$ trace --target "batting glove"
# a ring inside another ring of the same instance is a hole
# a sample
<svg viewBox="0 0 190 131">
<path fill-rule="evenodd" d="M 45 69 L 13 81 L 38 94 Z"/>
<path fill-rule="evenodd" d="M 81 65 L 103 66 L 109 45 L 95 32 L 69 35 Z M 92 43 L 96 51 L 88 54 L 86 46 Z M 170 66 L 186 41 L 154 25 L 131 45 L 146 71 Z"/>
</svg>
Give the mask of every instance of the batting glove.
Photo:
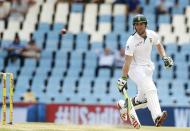
<svg viewBox="0 0 190 131">
<path fill-rule="evenodd" d="M 129 78 L 125 77 L 122 77 L 118 79 L 117 83 L 117 87 L 120 92 L 123 92 L 124 87 L 126 90 L 128 88 L 127 85 L 127 79 Z"/>
<path fill-rule="evenodd" d="M 171 57 L 167 56 L 163 56 L 165 57 L 162 57 L 163 62 L 164 60 L 164 65 L 167 69 L 172 67 L 174 63 Z"/>
</svg>

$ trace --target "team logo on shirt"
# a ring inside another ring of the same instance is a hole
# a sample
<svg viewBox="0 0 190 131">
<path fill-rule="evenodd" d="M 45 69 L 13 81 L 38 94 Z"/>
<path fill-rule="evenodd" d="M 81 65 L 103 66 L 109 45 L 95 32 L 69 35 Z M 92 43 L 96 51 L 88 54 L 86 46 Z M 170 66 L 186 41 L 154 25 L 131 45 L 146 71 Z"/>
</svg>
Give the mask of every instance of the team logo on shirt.
<svg viewBox="0 0 190 131">
<path fill-rule="evenodd" d="M 143 42 L 144 41 L 140 41 L 140 42 L 136 44 L 136 47 L 141 46 Z"/>
</svg>

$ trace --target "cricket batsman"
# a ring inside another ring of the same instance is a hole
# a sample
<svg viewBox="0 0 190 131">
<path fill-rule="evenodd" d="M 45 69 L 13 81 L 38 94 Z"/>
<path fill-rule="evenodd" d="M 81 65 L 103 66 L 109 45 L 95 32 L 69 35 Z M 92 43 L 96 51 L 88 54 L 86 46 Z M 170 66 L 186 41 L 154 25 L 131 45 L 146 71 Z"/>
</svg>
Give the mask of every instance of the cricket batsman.
<svg viewBox="0 0 190 131">
<path fill-rule="evenodd" d="M 159 54 L 163 61 L 165 67 L 170 69 L 173 65 L 173 61 L 171 57 L 167 56 L 165 50 L 158 37 L 157 33 L 151 30 L 147 29 L 147 24 L 148 24 L 147 20 L 145 16 L 141 14 L 137 14 L 133 19 L 133 27 L 135 31 L 135 33 L 131 35 L 128 39 L 126 43 L 125 56 L 125 61 L 122 70 L 122 76 L 118 79 L 117 83 L 117 87 L 121 93 L 125 87 L 126 90 L 127 88 L 127 83 L 128 75 L 132 81 L 134 81 L 137 86 L 137 90 L 138 92 L 136 96 L 131 99 L 133 105 L 135 109 L 138 109 L 148 107 L 151 113 L 152 118 L 154 122 L 157 127 L 162 125 L 167 116 L 167 112 L 165 111 L 161 111 L 161 106 L 160 108 L 159 100 L 156 87 L 154 83 L 152 78 L 154 69 L 154 64 L 151 60 L 151 53 L 153 44 L 156 47 Z M 121 101 L 117 104 L 121 107 L 120 110 L 122 109 L 123 105 L 120 105 L 126 103 Z M 124 112 L 120 112 L 122 117 L 120 118 L 124 118 L 123 115 L 128 113 Z"/>
</svg>

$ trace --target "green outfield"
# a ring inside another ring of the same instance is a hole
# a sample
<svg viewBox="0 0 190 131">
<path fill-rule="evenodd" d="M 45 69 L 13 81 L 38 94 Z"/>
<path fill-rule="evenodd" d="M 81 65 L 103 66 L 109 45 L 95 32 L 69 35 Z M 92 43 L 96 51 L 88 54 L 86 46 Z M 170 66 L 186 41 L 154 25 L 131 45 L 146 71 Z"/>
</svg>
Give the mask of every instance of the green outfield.
<svg viewBox="0 0 190 131">
<path fill-rule="evenodd" d="M 19 123 L 19 124 L 0 126 L 0 131 L 132 131 L 136 130 L 129 127 L 119 126 L 93 126 L 75 125 L 69 125 L 59 124 L 41 123 Z M 162 127 L 156 128 L 158 127 L 144 126 L 143 126 L 139 129 L 137 130 L 142 131 L 169 131 L 167 130 L 176 131 L 189 131 L 190 129 L 190 128 L 182 128 L 166 127 Z"/>
</svg>

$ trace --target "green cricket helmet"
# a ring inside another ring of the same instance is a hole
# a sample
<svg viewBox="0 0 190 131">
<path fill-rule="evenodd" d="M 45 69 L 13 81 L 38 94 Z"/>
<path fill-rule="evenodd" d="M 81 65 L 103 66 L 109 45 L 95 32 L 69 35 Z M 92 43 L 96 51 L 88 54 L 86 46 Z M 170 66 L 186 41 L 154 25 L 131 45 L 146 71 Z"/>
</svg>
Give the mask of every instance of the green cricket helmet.
<svg viewBox="0 0 190 131">
<path fill-rule="evenodd" d="M 146 26 L 147 24 L 147 20 L 145 16 L 141 14 L 136 15 L 133 19 L 133 25 L 135 25 L 137 23 L 145 23 Z"/>
</svg>

